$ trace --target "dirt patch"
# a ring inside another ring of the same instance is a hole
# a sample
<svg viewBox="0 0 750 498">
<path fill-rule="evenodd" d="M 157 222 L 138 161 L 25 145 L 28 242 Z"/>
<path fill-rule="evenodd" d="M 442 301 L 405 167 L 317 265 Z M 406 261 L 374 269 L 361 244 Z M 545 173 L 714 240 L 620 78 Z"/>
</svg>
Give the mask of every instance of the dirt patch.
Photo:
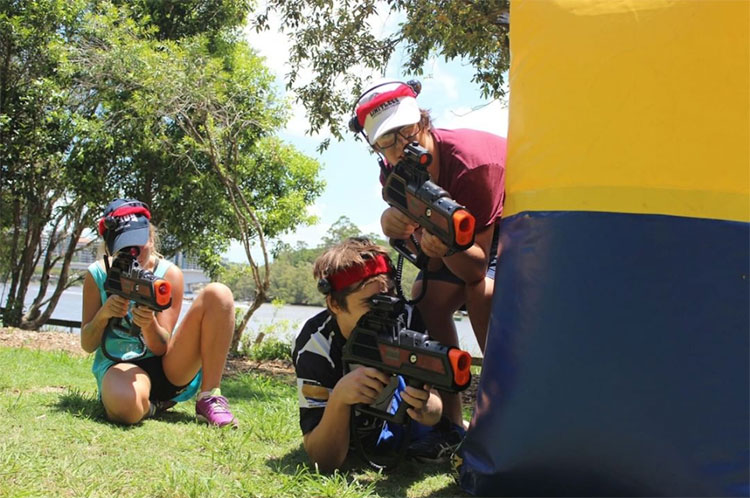
<svg viewBox="0 0 750 498">
<path fill-rule="evenodd" d="M 79 334 L 60 332 L 32 331 L 9 327 L 4 327 L 0 329 L 0 346 L 11 348 L 22 348 L 47 351 L 64 351 L 72 355 L 79 356 L 84 356 L 88 354 L 81 348 Z"/>
<path fill-rule="evenodd" d="M 291 361 L 283 360 L 279 360 L 257 361 L 244 358 L 228 358 L 225 370 L 225 375 L 229 376 L 252 372 L 256 372 L 261 373 L 275 377 L 291 385 L 296 384 L 296 375 Z"/>
</svg>

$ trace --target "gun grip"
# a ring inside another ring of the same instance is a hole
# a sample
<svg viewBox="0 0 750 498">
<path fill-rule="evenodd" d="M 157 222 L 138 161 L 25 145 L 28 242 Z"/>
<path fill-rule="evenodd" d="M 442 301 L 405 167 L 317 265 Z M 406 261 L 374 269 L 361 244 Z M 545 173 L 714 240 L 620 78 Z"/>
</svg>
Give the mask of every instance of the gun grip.
<svg viewBox="0 0 750 498">
<path fill-rule="evenodd" d="M 420 250 L 416 253 L 412 252 L 407 245 L 407 241 L 403 239 L 389 239 L 389 242 L 392 247 L 407 260 L 418 268 L 423 270 L 426 269 L 427 263 L 429 258 Z"/>
</svg>

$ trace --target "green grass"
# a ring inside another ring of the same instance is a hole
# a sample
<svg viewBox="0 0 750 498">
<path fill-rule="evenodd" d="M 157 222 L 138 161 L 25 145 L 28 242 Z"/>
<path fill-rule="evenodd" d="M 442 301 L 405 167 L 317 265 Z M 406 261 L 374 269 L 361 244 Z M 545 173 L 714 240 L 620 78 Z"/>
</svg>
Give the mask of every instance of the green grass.
<svg viewBox="0 0 750 498">
<path fill-rule="evenodd" d="M 94 379 L 90 372 L 91 357 L 76 357 L 65 354 L 18 349 L 0 348 L 0 483 L 0 496 L 130 496 L 168 497 L 259 496 L 329 496 L 339 498 L 374 496 L 465 496 L 455 483 L 449 464 L 425 465 L 405 460 L 394 472 L 382 474 L 362 466 L 357 457 L 350 457 L 351 464 L 342 472 L 327 475 L 319 474 L 309 466 L 301 443 L 295 387 L 280 380 L 259 374 L 247 374 L 225 379 L 221 387 L 241 422 L 238 430 L 212 428 L 195 423 L 193 403 L 182 403 L 157 419 L 149 419 L 136 426 L 124 427 L 108 423 L 96 395 Z"/>
</svg>

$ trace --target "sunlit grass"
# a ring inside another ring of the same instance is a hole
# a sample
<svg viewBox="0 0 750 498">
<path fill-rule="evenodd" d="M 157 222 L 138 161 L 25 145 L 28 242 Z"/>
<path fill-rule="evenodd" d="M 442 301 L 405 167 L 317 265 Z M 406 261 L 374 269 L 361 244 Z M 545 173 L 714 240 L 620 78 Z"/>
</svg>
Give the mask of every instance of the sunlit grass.
<svg viewBox="0 0 750 498">
<path fill-rule="evenodd" d="M 209 428 L 194 421 L 194 403 L 182 403 L 159 418 L 147 420 L 134 427 L 122 427 L 107 422 L 95 391 L 95 382 L 90 372 L 91 357 L 74 357 L 66 354 L 18 349 L 0 348 L 0 463 L 0 496 L 147 496 L 151 497 L 268 496 L 329 496 L 339 498 L 374 496 L 459 496 L 464 494 L 453 480 L 449 464 L 424 465 L 406 460 L 394 473 L 382 474 L 361 466 L 356 458 L 343 472 L 322 476 L 307 464 L 298 423 L 298 408 L 294 386 L 281 380 L 256 373 L 244 374 L 225 379 L 222 386 L 241 422 L 238 430 Z"/>
</svg>

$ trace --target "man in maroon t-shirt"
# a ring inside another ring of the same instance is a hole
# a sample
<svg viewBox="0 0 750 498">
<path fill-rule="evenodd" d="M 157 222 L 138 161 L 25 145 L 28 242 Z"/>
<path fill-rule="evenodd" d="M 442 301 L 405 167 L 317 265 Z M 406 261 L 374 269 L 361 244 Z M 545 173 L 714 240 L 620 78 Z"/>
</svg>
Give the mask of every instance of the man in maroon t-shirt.
<svg viewBox="0 0 750 498">
<path fill-rule="evenodd" d="M 409 239 L 413 233 L 420 237 L 421 250 L 431 258 L 428 266 L 426 294 L 418 305 L 431 336 L 445 344 L 458 346 L 458 340 L 452 314 L 465 305 L 479 345 L 484 350 L 489 319 L 497 253 L 498 230 L 503 209 L 506 144 L 505 138 L 481 131 L 465 129 L 453 130 L 433 128 L 428 112 L 420 109 L 416 100 L 419 89 L 418 82 L 390 82 L 376 85 L 362 95 L 356 105 L 356 115 L 349 126 L 362 133 L 368 142 L 384 161 L 383 175 L 387 175 L 389 166 L 397 164 L 403 157 L 405 144 L 416 141 L 431 153 L 433 159 L 427 170 L 432 181 L 447 191 L 456 202 L 465 206 L 476 218 L 475 241 L 469 249 L 448 255 L 448 248 L 434 235 L 423 229 L 394 207 L 388 207 L 381 216 L 381 225 L 385 236 L 396 239 Z M 462 423 L 460 397 L 444 395 L 444 413 L 456 424 Z M 412 295 L 418 296 L 422 289 L 423 276 L 421 272 L 412 288 Z"/>
</svg>

